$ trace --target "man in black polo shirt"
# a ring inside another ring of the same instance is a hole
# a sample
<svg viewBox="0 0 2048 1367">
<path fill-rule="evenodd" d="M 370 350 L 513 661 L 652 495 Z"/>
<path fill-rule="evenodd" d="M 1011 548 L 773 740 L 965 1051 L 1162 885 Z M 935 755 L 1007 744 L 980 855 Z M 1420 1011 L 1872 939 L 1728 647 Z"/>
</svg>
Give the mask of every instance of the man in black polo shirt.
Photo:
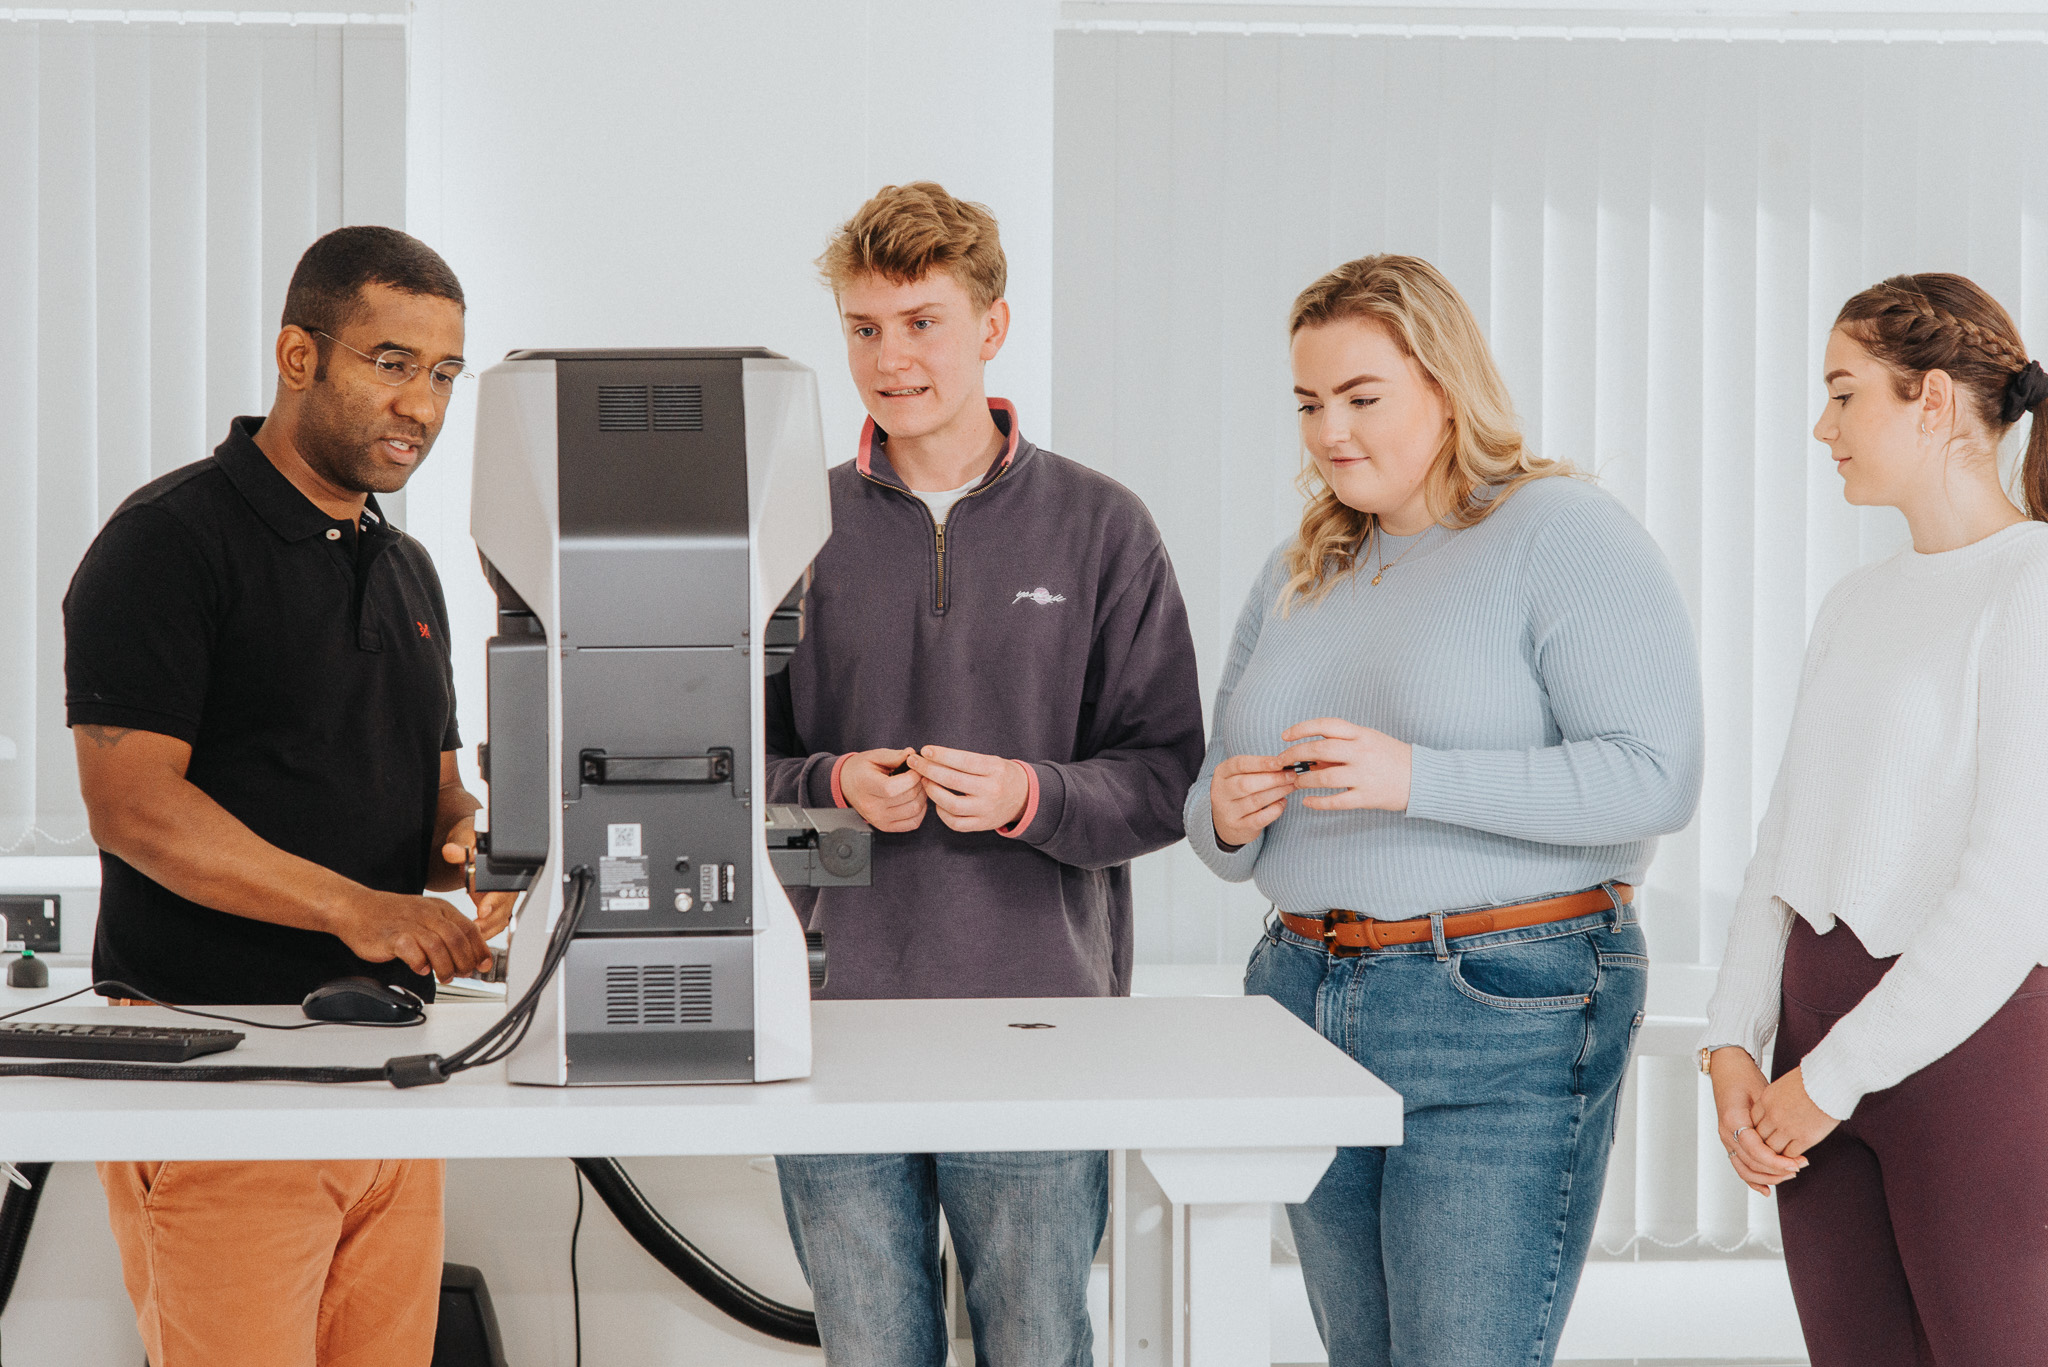
<svg viewBox="0 0 2048 1367">
<path fill-rule="evenodd" d="M 385 521 L 374 495 L 400 490 L 432 446 L 463 363 L 464 303 L 458 280 L 431 248 L 394 229 L 358 227 L 327 234 L 302 257 L 288 291 L 275 357 L 280 379 L 268 418 L 237 418 L 214 455 L 151 482 L 125 500 L 88 550 L 65 599 L 67 709 L 103 877 L 94 974 L 175 1003 L 292 1003 L 333 977 L 364 974 L 432 996 L 434 981 L 484 968 L 510 899 L 484 899 L 475 922 L 424 890 L 460 888 L 477 802 L 461 785 L 446 605 L 426 550 Z M 414 1162 L 112 1163 L 99 1165 L 129 1289 L 152 1367 L 429 1364 L 441 1268 L 441 1162 Z"/>
</svg>

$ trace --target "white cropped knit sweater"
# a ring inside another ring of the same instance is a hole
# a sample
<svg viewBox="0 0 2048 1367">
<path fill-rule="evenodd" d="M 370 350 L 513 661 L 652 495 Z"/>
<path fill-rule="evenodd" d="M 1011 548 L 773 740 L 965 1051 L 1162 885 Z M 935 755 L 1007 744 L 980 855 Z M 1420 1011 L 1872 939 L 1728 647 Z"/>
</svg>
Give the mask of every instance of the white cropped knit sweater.
<svg viewBox="0 0 2048 1367">
<path fill-rule="evenodd" d="M 1823 933 L 1847 922 L 1872 956 L 1901 956 L 1880 982 L 1805 1058 L 1801 1072 L 1808 1094 L 1830 1116 L 1847 1118 L 1863 1095 L 1896 1084 L 1961 1044 L 2007 1001 L 2033 966 L 2048 960 L 2048 525 L 2025 522 L 1957 550 L 1930 555 L 1907 550 L 1845 577 L 1823 603 L 1809 645 L 1791 734 L 1734 914 L 1704 1042 L 1742 1045 L 1759 1058 L 1777 1026 L 1783 957 L 1794 913 Z"/>
</svg>

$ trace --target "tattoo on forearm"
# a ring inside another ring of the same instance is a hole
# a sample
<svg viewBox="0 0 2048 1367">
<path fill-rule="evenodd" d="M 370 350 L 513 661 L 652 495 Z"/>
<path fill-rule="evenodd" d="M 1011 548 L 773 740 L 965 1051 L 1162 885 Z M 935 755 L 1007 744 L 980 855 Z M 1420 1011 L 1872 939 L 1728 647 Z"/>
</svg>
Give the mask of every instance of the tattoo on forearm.
<svg viewBox="0 0 2048 1367">
<path fill-rule="evenodd" d="M 89 739 L 96 747 L 104 749 L 114 747 L 128 736 L 134 733 L 135 728 L 129 728 L 99 725 L 81 725 L 74 728 Z"/>
</svg>

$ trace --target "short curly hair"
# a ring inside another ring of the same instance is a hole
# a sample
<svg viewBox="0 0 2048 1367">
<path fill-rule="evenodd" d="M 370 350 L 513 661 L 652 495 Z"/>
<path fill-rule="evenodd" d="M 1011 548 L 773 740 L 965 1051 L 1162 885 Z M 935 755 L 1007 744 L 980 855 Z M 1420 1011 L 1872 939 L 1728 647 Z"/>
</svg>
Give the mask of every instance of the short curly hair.
<svg viewBox="0 0 2048 1367">
<path fill-rule="evenodd" d="M 835 295 L 858 276 L 876 275 L 896 283 L 911 283 L 938 269 L 947 270 L 961 283 L 977 309 L 985 310 L 1005 295 L 1007 268 L 996 220 L 985 206 L 957 199 L 935 182 L 885 186 L 836 231 L 816 264 Z"/>
<path fill-rule="evenodd" d="M 302 256 L 287 287 L 280 326 L 295 326 L 316 335 L 317 379 L 324 379 L 328 337 L 335 336 L 358 319 L 364 312 L 363 289 L 370 284 L 381 284 L 407 294 L 445 299 L 466 310 L 464 295 L 456 275 L 439 254 L 417 238 L 393 228 L 368 224 L 338 228 L 317 239 Z"/>
</svg>

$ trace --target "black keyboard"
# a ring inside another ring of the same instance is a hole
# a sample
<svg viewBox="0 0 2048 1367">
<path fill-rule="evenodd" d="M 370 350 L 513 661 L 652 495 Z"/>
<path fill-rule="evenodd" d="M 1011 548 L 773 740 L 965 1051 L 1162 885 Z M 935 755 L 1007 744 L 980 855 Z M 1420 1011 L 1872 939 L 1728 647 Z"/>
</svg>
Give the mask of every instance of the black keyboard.
<svg viewBox="0 0 2048 1367">
<path fill-rule="evenodd" d="M 0 1022 L 0 1056 L 17 1056 L 114 1061 L 179 1062 L 235 1048 L 246 1036 L 238 1030 L 98 1024 Z"/>
</svg>

